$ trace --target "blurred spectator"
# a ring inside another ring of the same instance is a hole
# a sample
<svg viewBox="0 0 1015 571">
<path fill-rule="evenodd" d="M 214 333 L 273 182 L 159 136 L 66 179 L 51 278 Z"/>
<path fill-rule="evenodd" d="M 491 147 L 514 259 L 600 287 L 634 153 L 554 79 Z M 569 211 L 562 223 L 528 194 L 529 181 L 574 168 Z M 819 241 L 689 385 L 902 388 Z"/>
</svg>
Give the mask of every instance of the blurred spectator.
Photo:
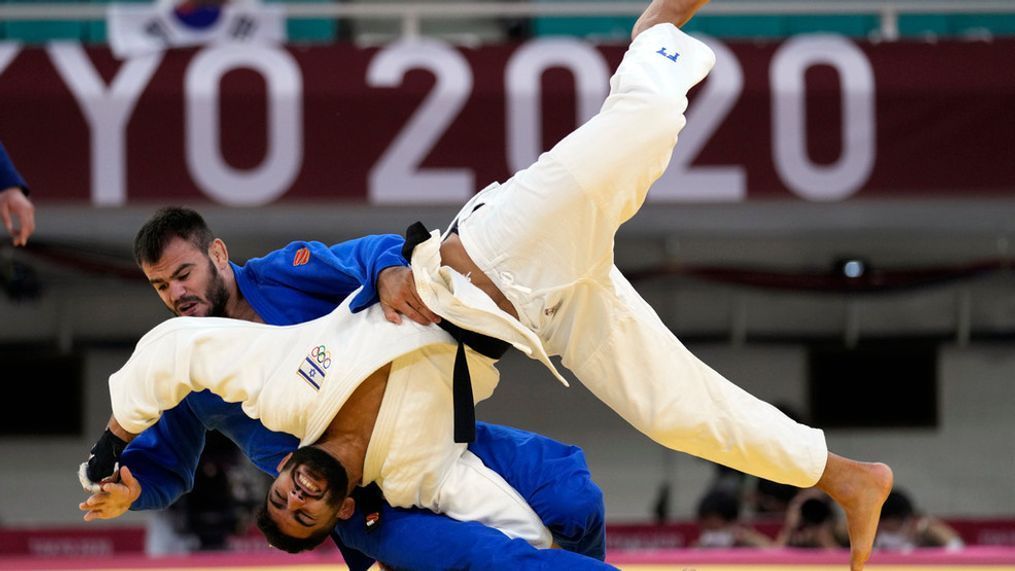
<svg viewBox="0 0 1015 571">
<path fill-rule="evenodd" d="M 875 542 L 875 548 L 883 550 L 909 550 L 920 547 L 942 547 L 952 550 L 964 548 L 964 543 L 956 531 L 945 523 L 933 517 L 918 514 L 907 494 L 900 490 L 892 490 L 882 508 L 878 532 Z"/>
<path fill-rule="evenodd" d="M 159 557 L 186 554 L 196 549 L 198 539 L 186 532 L 185 513 L 184 505 L 181 501 L 173 504 L 167 510 L 158 510 L 151 513 L 147 521 L 145 540 L 145 554 L 150 557 Z"/>
<path fill-rule="evenodd" d="M 783 528 L 776 540 L 776 544 L 780 546 L 799 548 L 831 548 L 846 547 L 848 543 L 838 522 L 838 515 L 829 498 L 823 493 L 815 489 L 810 489 L 796 495 L 788 507 Z"/>
<path fill-rule="evenodd" d="M 234 503 L 234 510 L 236 514 L 236 530 L 238 534 L 243 535 L 250 529 L 255 526 L 257 512 L 263 504 L 272 480 L 268 475 L 262 472 L 253 464 L 249 462 L 240 461 L 232 465 L 228 473 L 231 493 Z"/>
<path fill-rule="evenodd" d="M 740 502 L 737 496 L 725 490 L 717 489 L 711 491 L 703 497 L 698 506 L 697 520 L 701 533 L 696 543 L 696 547 L 709 548 L 757 547 L 766 547 L 773 544 L 768 537 L 742 524 L 740 520 Z"/>
<path fill-rule="evenodd" d="M 240 520 L 238 505 L 233 493 L 233 487 L 228 474 L 238 466 L 237 450 L 234 445 L 217 431 L 211 431 L 208 435 L 205 448 L 195 474 L 194 489 L 184 497 L 187 529 L 198 538 L 198 549 L 204 551 L 225 550 L 228 546 L 229 537 L 238 531 Z"/>
<path fill-rule="evenodd" d="M 193 489 L 168 508 L 155 514 L 149 524 L 146 551 L 150 556 L 179 554 L 194 551 L 216 551 L 229 549 L 231 536 L 245 532 L 254 520 L 254 514 L 263 501 L 267 490 L 267 480 L 255 469 L 246 467 L 246 462 L 241 462 L 235 445 L 219 432 L 213 431 L 207 434 L 206 446 L 195 473 Z"/>
<path fill-rule="evenodd" d="M 775 518 L 784 519 L 790 503 L 800 491 L 800 488 L 763 479 L 758 479 L 754 491 L 749 495 L 755 515 Z"/>
<path fill-rule="evenodd" d="M 763 518 L 780 520 L 784 518 L 790 502 L 801 489 L 791 485 L 783 484 L 764 479 L 751 477 L 742 472 L 717 464 L 716 474 L 709 489 L 721 491 L 743 498 L 748 511 Z M 749 484 L 749 480 L 755 480 L 753 487 Z"/>
<path fill-rule="evenodd" d="M 34 212 L 34 206 L 27 197 L 29 192 L 28 186 L 15 168 L 2 145 L 0 143 L 0 219 L 7 231 L 11 235 L 14 246 L 24 246 L 35 229 Z"/>
<path fill-rule="evenodd" d="M 748 475 L 735 469 L 719 464 L 715 464 L 716 471 L 713 479 L 709 487 L 709 491 L 722 491 L 739 497 L 743 495 L 745 491 Z"/>
<path fill-rule="evenodd" d="M 652 510 L 654 517 L 654 521 L 656 525 L 663 525 L 670 519 L 670 507 L 671 489 L 669 483 L 664 482 L 661 485 L 655 502 Z"/>
</svg>

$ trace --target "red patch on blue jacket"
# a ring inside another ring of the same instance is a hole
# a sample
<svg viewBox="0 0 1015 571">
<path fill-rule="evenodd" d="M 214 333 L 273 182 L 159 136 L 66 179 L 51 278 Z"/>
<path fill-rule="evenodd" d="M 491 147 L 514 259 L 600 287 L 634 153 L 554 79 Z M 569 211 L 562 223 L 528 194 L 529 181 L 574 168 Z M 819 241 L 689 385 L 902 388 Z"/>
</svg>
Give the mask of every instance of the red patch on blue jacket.
<svg viewBox="0 0 1015 571">
<path fill-rule="evenodd" d="M 296 252 L 293 259 L 292 265 L 297 266 L 304 265 L 308 263 L 310 258 L 310 251 L 308 247 L 303 247 Z"/>
</svg>

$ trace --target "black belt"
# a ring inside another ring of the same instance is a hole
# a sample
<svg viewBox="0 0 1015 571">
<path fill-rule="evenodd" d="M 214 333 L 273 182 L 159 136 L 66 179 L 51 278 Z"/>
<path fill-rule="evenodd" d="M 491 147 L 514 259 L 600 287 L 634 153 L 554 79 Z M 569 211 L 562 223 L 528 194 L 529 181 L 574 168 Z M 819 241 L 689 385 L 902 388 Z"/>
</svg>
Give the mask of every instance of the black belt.
<svg viewBox="0 0 1015 571">
<path fill-rule="evenodd" d="M 510 344 L 504 341 L 461 328 L 442 318 L 438 325 L 452 336 L 458 343 L 453 372 L 454 442 L 459 443 L 467 443 L 475 441 L 475 413 L 471 378 L 465 353 L 465 345 L 488 358 L 499 359 L 509 350 Z M 415 222 L 406 231 L 406 239 L 402 249 L 402 255 L 407 260 L 411 260 L 412 253 L 416 246 L 430 238 L 430 234 L 421 222 Z"/>
</svg>

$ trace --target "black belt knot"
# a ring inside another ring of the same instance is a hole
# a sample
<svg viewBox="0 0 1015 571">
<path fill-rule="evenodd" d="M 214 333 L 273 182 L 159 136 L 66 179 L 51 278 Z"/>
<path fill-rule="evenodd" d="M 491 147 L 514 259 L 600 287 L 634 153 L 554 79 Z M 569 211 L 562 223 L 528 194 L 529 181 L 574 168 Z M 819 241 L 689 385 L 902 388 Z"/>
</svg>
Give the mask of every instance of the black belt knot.
<svg viewBox="0 0 1015 571">
<path fill-rule="evenodd" d="M 474 401 L 471 378 L 465 352 L 465 345 L 488 358 L 500 359 L 507 351 L 510 346 L 507 342 L 462 328 L 443 318 L 437 325 L 450 334 L 458 343 L 453 372 L 454 442 L 459 443 L 469 443 L 475 441 L 475 420 Z M 411 260 L 412 253 L 416 246 L 430 238 L 430 234 L 421 222 L 415 222 L 406 231 L 406 240 L 402 250 L 402 256 L 407 260 Z"/>
</svg>

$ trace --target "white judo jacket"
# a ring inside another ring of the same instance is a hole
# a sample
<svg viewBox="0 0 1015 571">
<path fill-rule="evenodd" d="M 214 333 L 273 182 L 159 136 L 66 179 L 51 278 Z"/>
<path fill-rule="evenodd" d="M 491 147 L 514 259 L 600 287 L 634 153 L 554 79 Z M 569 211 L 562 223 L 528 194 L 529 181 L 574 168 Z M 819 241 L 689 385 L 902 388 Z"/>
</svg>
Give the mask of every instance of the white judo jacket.
<svg viewBox="0 0 1015 571">
<path fill-rule="evenodd" d="M 164 411 L 176 406 L 187 394 L 208 389 L 228 402 L 239 402 L 247 416 L 259 420 L 269 429 L 296 435 L 304 446 L 316 441 L 358 385 L 380 368 L 402 356 L 432 345 L 457 346 L 455 339 L 436 326 L 423 327 L 407 319 L 399 326 L 386 321 L 378 304 L 354 314 L 349 309 L 349 299 L 328 315 L 299 325 L 273 326 L 232 319 L 183 317 L 171 319 L 154 328 L 139 341 L 131 358 L 109 381 L 113 415 L 125 430 L 137 434 L 155 423 Z M 499 374 L 491 364 L 475 366 L 483 361 L 469 360 L 477 401 L 489 397 L 497 383 Z"/>
<path fill-rule="evenodd" d="M 302 324 L 280 327 L 230 319 L 181 317 L 168 320 L 143 337 L 125 366 L 109 378 L 114 418 L 130 433 L 139 433 L 156 422 L 163 411 L 178 405 L 189 392 L 209 390 L 229 402 L 240 402 L 245 413 L 270 429 L 296 435 L 304 446 L 316 442 L 359 384 L 384 365 L 393 364 L 365 458 L 363 483 L 377 482 L 391 506 L 422 507 L 462 520 L 478 521 L 539 547 L 549 547 L 552 537 L 537 515 L 511 486 L 453 439 L 452 373 L 458 342 L 437 326 L 422 326 L 406 319 L 398 326 L 387 321 L 379 304 L 353 314 L 348 301 L 326 316 Z M 500 378 L 494 360 L 466 350 L 476 403 L 490 397 Z M 486 295 L 455 273 L 459 290 L 469 290 L 468 298 Z"/>
</svg>

